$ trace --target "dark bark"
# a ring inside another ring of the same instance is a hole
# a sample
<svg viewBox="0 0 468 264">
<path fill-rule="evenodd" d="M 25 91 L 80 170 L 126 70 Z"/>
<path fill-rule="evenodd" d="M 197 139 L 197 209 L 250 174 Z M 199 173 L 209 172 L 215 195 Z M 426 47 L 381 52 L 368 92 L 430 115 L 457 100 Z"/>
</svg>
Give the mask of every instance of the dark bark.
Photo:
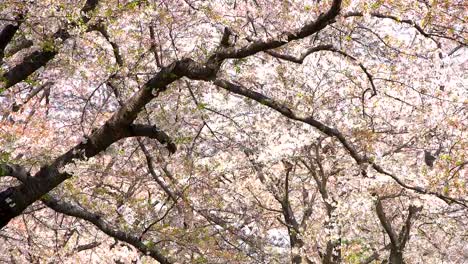
<svg viewBox="0 0 468 264">
<path fill-rule="evenodd" d="M 16 31 L 16 30 L 20 27 L 9 24 L 4 29 L 0 34 L 0 62 L 3 60 L 4 56 L 4 52 L 5 48 L 9 42 L 10 42 Z"/>
<path fill-rule="evenodd" d="M 134 136 L 153 138 L 157 139 L 161 144 L 165 145 L 171 154 L 172 154 L 176 153 L 177 147 L 171 138 L 163 131 L 157 127 L 148 125 L 134 124 L 135 125 L 131 125 L 131 132 L 132 132 Z"/>
<path fill-rule="evenodd" d="M 266 41 L 255 41 L 248 45 L 241 48 L 228 48 L 224 49 L 218 53 L 218 56 L 223 59 L 230 58 L 244 58 L 252 55 L 259 52 L 277 48 L 282 46 L 292 41 L 304 38 L 318 32 L 323 29 L 328 25 L 334 22 L 335 17 L 340 13 L 342 1 L 338 0 L 334 0 L 329 10 L 325 13 L 320 15 L 314 22 L 307 24 L 303 27 L 298 30 L 290 32 L 286 32 L 281 35 Z"/>
<path fill-rule="evenodd" d="M 348 152 L 351 157 L 355 160 L 357 164 L 370 164 L 375 171 L 382 174 L 390 177 L 403 188 L 414 191 L 418 193 L 432 195 L 448 203 L 455 203 L 464 207 L 468 207 L 466 199 L 461 199 L 455 198 L 436 192 L 432 191 L 416 186 L 408 185 L 395 175 L 387 171 L 367 157 L 359 154 L 358 150 L 351 142 L 346 139 L 345 135 L 335 128 L 329 126 L 317 120 L 313 116 L 305 117 L 301 116 L 292 111 L 289 107 L 274 100 L 258 92 L 249 89 L 239 84 L 220 79 L 216 79 L 212 83 L 231 92 L 249 98 L 275 110 L 291 120 L 294 120 L 308 124 L 326 135 L 336 138 Z"/>
<path fill-rule="evenodd" d="M 22 62 L 14 67 L 3 75 L 3 79 L 5 80 L 4 88 L 8 88 L 24 80 L 38 69 L 43 66 L 47 64 L 52 58 L 54 58 L 57 53 L 56 51 L 35 51 L 30 54 L 24 58 Z"/>
<path fill-rule="evenodd" d="M 81 10 L 82 13 L 84 14 L 82 18 L 84 23 L 87 23 L 90 19 L 88 15 L 88 13 L 96 9 L 97 6 L 99 2 L 99 0 L 87 0 L 84 6 Z"/>
<path fill-rule="evenodd" d="M 19 215 L 31 204 L 39 199 L 68 178 L 69 174 L 61 172 L 64 166 L 75 159 L 82 160 L 95 156 L 120 139 L 133 136 L 131 125 L 143 107 L 161 92 L 165 91 L 168 85 L 184 76 L 194 80 L 213 81 L 222 63 L 225 58 L 241 58 L 255 53 L 286 44 L 283 40 L 279 45 L 275 40 L 272 41 L 259 41 L 244 47 L 239 50 L 235 50 L 221 45 L 214 55 L 209 58 L 206 63 L 200 64 L 188 58 L 177 61 L 163 68 L 152 78 L 115 113 L 106 123 L 87 138 L 49 164 L 44 166 L 32 177 L 18 186 L 12 187 L 0 193 L 0 197 L 4 197 L 2 201 L 10 201 L 0 211 L 1 218 L 0 223 L 0 228 L 4 227 L 11 219 Z M 291 40 L 303 38 L 315 33 L 324 28 L 338 14 L 341 4 L 341 0 L 334 0 L 331 8 L 325 15 L 321 15 L 316 21 L 306 25 L 296 32 L 291 33 Z M 44 64 L 54 56 L 50 54 L 44 59 L 40 52 L 35 55 L 42 62 L 31 61 L 34 67 L 28 66 L 23 72 L 31 72 Z M 27 78 L 24 73 L 21 78 Z M 228 30 L 224 34 L 231 34 Z M 86 3 L 94 3 L 93 0 Z M 322 127 L 322 130 L 330 128 Z M 17 77 L 16 82 L 21 80 Z M 13 81 L 8 84 L 13 85 Z M 13 76 L 16 74 L 8 73 Z M 20 65 L 18 69 L 22 69 Z M 90 6 L 97 6 L 92 4 Z"/>
<path fill-rule="evenodd" d="M 98 24 L 92 25 L 88 28 L 88 31 L 96 31 L 101 33 L 101 34 L 107 41 L 112 47 L 114 55 L 117 65 L 122 66 L 123 66 L 124 62 L 122 56 L 120 52 L 120 49 L 116 42 L 111 40 L 111 38 L 105 26 L 102 22 L 99 22 Z"/>
<path fill-rule="evenodd" d="M 0 33 L 0 62 L 3 60 L 5 49 L 7 45 L 8 45 L 15 35 L 21 24 L 23 17 L 22 13 L 16 17 L 18 21 L 16 24 L 7 24 L 4 28 Z"/>
<path fill-rule="evenodd" d="M 3 57 L 4 50 L 11 40 L 16 32 L 19 28 L 19 26 L 17 25 L 9 24 L 5 26 L 5 27 L 0 33 L 0 60 L 4 58 Z"/>
<path fill-rule="evenodd" d="M 24 80 L 33 73 L 40 68 L 44 66 L 58 54 L 57 48 L 53 47 L 48 47 L 47 49 L 43 49 L 39 51 L 35 51 L 30 54 L 24 58 L 22 62 L 14 67 L 10 70 L 2 75 L 4 83 L 2 88 L 8 88 Z M 97 0 L 87 0 L 85 5 L 81 11 L 83 13 L 82 20 L 86 23 L 90 20 L 89 16 L 89 12 L 93 11 L 96 8 L 99 1 Z M 60 39 L 63 41 L 71 37 L 67 30 L 63 29 L 59 29 L 53 36 L 53 39 Z M 3 49 L 1 49 L 1 45 L 3 41 L 3 35 L 0 39 L 0 56 L 4 57 L 3 56 Z M 16 32 L 17 28 L 16 28 L 13 33 Z"/>
<path fill-rule="evenodd" d="M 417 213 L 422 210 L 422 207 L 417 207 L 413 205 L 409 206 L 408 211 L 408 215 L 405 222 L 400 231 L 398 235 L 396 233 L 390 222 L 389 218 L 386 215 L 383 208 L 382 203 L 383 198 L 378 197 L 376 203 L 376 211 L 380 222 L 390 239 L 390 254 L 388 258 L 389 264 L 404 264 L 403 252 L 407 243 L 409 239 L 410 229 L 413 221 Z"/>
<path fill-rule="evenodd" d="M 403 252 L 398 249 L 399 248 L 394 248 L 392 247 L 390 251 L 389 262 L 389 264 L 404 264 L 403 256 Z"/>
<path fill-rule="evenodd" d="M 21 214 L 27 207 L 64 181 L 70 176 L 66 173 L 59 172 L 63 167 L 75 159 L 82 160 L 93 157 L 106 149 L 113 143 L 123 138 L 141 135 L 146 136 L 151 132 L 153 137 L 168 143 L 170 151 L 174 151 L 174 147 L 168 138 L 156 130 L 149 130 L 140 125 L 131 125 L 143 107 L 161 92 L 166 90 L 168 85 L 184 76 L 205 80 L 211 79 L 216 73 L 216 69 L 211 69 L 204 65 L 199 64 L 189 59 L 184 59 L 175 62 L 161 70 L 156 76 L 152 78 L 113 115 L 107 122 L 88 137 L 67 152 L 60 156 L 50 164 L 43 167 L 32 177 L 18 186 L 12 187 L 8 190 L 8 193 L 0 193 L 0 195 L 6 196 L 3 200 L 13 201 L 7 205 L 10 207 L 3 206 L 1 213 L 2 217 L 0 224 L 0 228 L 4 227 L 11 219 Z"/>
<path fill-rule="evenodd" d="M 92 249 L 99 246 L 100 245 L 102 244 L 99 242 L 93 242 L 91 243 L 90 243 L 82 245 L 77 246 L 75 250 L 78 252 L 86 250 Z"/>
</svg>

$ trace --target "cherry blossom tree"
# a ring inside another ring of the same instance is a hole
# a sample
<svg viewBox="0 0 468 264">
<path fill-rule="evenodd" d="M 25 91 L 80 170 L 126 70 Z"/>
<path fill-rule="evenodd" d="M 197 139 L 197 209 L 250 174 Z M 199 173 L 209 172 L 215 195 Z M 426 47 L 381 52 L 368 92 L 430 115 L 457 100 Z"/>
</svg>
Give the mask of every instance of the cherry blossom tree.
<svg viewBox="0 0 468 264">
<path fill-rule="evenodd" d="M 222 0 L 218 1 L 174 0 L 153 1 L 135 0 L 37 1 L 7 0 L 0 3 L 0 223 L 0 261 L 15 263 L 69 262 L 118 263 L 325 263 L 464 263 L 468 260 L 467 117 L 467 55 L 466 6 L 463 1 L 366 1 L 354 0 L 302 1 Z"/>
</svg>

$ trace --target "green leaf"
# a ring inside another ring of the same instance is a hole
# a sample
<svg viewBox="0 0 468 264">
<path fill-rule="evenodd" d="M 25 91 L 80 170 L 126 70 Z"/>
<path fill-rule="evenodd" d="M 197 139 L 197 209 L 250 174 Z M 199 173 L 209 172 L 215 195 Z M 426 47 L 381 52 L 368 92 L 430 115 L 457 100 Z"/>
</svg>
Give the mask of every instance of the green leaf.
<svg viewBox="0 0 468 264">
<path fill-rule="evenodd" d="M 382 2 L 381 1 L 377 1 L 375 2 L 371 5 L 371 9 L 378 9 L 382 4 Z"/>
<path fill-rule="evenodd" d="M 449 187 L 447 186 L 445 186 L 443 190 L 444 195 L 448 195 L 449 191 Z"/>
<path fill-rule="evenodd" d="M 242 73 L 241 72 L 241 69 L 239 65 L 235 65 L 234 68 L 235 68 L 235 72 L 238 74 Z"/>
<path fill-rule="evenodd" d="M 206 109 L 207 104 L 205 103 L 200 103 L 197 105 L 197 109 L 200 110 L 202 110 Z"/>
<path fill-rule="evenodd" d="M 0 177 L 5 176 L 6 176 L 6 170 L 4 170 L 4 168 L 3 164 L 0 164 Z"/>
<path fill-rule="evenodd" d="M 440 156 L 441 161 L 442 160 L 451 161 L 451 159 L 452 159 L 450 155 L 446 154 L 444 154 Z"/>
</svg>

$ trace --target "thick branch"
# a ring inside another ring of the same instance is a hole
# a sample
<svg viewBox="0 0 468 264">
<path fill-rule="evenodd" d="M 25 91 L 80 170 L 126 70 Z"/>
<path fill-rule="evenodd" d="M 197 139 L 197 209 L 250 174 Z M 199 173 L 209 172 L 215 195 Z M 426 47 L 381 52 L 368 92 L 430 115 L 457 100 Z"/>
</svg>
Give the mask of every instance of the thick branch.
<svg viewBox="0 0 468 264">
<path fill-rule="evenodd" d="M 441 199 L 448 203 L 455 203 L 467 207 L 466 200 L 451 197 L 419 187 L 411 186 L 405 183 L 396 176 L 389 172 L 388 172 L 368 158 L 359 154 L 355 146 L 350 143 L 340 131 L 335 128 L 330 127 L 312 117 L 302 117 L 293 112 L 290 108 L 258 92 L 248 89 L 241 85 L 232 83 L 228 81 L 220 79 L 216 79 L 212 83 L 233 93 L 241 95 L 256 101 L 277 111 L 290 119 L 302 122 L 310 125 L 326 135 L 336 138 L 340 142 L 357 164 L 362 164 L 366 163 L 370 164 L 375 171 L 388 176 L 395 180 L 398 184 L 404 188 L 412 190 L 418 193 L 432 195 Z"/>
<path fill-rule="evenodd" d="M 35 51 L 24 58 L 22 62 L 14 67 L 10 70 L 2 75 L 3 83 L 1 88 L 8 88 L 26 79 L 30 75 L 40 68 L 44 66 L 58 54 L 58 51 L 54 48 L 47 47 L 47 49 L 43 49 L 39 51 Z M 98 0 L 87 0 L 85 5 L 81 11 L 83 14 L 82 19 L 85 23 L 89 21 L 89 13 L 95 9 L 98 3 Z M 53 39 L 61 39 L 63 42 L 71 36 L 67 30 L 61 28 L 53 35 Z"/>
<path fill-rule="evenodd" d="M 21 214 L 24 209 L 64 181 L 70 176 L 66 173 L 61 173 L 60 170 L 66 165 L 76 159 L 81 160 L 90 158 L 98 154 L 106 149 L 112 144 L 122 138 L 133 136 L 133 132 L 143 133 L 140 126 L 134 132 L 130 126 L 144 106 L 148 103 L 161 92 L 166 90 L 168 85 L 184 76 L 197 80 L 212 80 L 215 76 L 222 62 L 218 60 L 210 60 L 204 65 L 197 63 L 191 59 L 186 58 L 175 62 L 163 68 L 126 102 L 121 107 L 105 124 L 95 131 L 88 137 L 67 152 L 60 156 L 51 163 L 43 167 L 32 177 L 26 182 L 18 186 L 12 187 L 0 193 L 3 200 L 8 201 L 9 206 L 3 206 L 0 209 L 0 228 L 4 227 L 11 219 Z M 154 133 L 150 134 L 164 142 L 170 142 L 167 137 L 160 133 Z M 174 145 L 169 145 L 172 152 L 175 151 Z"/>
<path fill-rule="evenodd" d="M 359 164 L 366 162 L 366 159 L 360 155 L 354 147 L 345 138 L 343 134 L 336 129 L 328 126 L 317 120 L 312 117 L 301 117 L 296 114 L 288 107 L 262 94 L 248 89 L 238 84 L 235 84 L 225 80 L 217 79 L 212 83 L 218 86 L 237 94 L 247 97 L 271 108 L 277 111 L 283 115 L 291 119 L 306 123 L 314 127 L 326 135 L 334 137 L 338 139 L 350 154 L 356 161 Z"/>
<path fill-rule="evenodd" d="M 31 177 L 28 181 L 18 186 L 9 188 L 9 193 L 5 199 L 13 200 L 15 207 L 6 208 L 4 212 L 0 212 L 2 219 L 0 219 L 0 228 L 4 226 L 14 217 L 22 213 L 25 208 L 68 178 L 68 174 L 59 172 L 63 167 L 75 159 L 81 160 L 93 157 L 106 149 L 113 143 L 123 138 L 133 136 L 130 126 L 144 106 L 153 99 L 156 95 L 165 90 L 167 85 L 182 77 L 181 73 L 185 73 L 194 67 L 191 63 L 186 61 L 180 62 L 178 61 L 163 69 L 123 105 L 106 123 L 87 138 L 64 154 L 60 156 L 51 163 L 43 167 L 36 173 L 35 177 Z M 191 68 L 186 69 L 182 67 Z"/>
<path fill-rule="evenodd" d="M 9 24 L 4 27 L 4 28 L 0 33 L 0 62 L 3 60 L 5 48 L 10 42 L 13 38 L 20 26 L 22 21 L 22 15 L 18 15 L 17 20 L 19 21 L 15 24 Z"/>
<path fill-rule="evenodd" d="M 394 230 L 391 225 L 390 221 L 384 212 L 381 202 L 383 198 L 377 196 L 376 207 L 376 211 L 381 224 L 391 240 L 390 249 L 389 263 L 396 264 L 403 264 L 403 252 L 405 248 L 406 244 L 409 239 L 410 230 L 412 221 L 415 217 L 418 212 L 421 211 L 422 207 L 417 207 L 413 205 L 410 205 L 408 211 L 408 215 L 402 228 L 398 236 L 396 234 Z"/>
<path fill-rule="evenodd" d="M 85 23 L 86 23 L 90 20 L 89 13 L 96 9 L 97 6 L 99 2 L 99 0 L 87 0 L 84 6 L 81 10 L 81 11 L 83 14 L 82 18 L 84 22 Z"/>
<path fill-rule="evenodd" d="M 64 181 L 70 176 L 66 173 L 59 172 L 63 167 L 76 159 L 81 160 L 87 159 L 95 156 L 106 149 L 115 142 L 123 138 L 134 136 L 131 125 L 145 105 L 161 92 L 166 90 L 168 85 L 184 76 L 194 79 L 201 80 L 212 80 L 217 72 L 218 68 L 212 68 L 213 65 L 202 65 L 190 59 L 183 59 L 174 62 L 168 66 L 164 67 L 127 101 L 121 107 L 105 124 L 95 131 L 88 137 L 67 152 L 60 156 L 51 163 L 41 168 L 35 175 L 25 183 L 8 189 L 8 194 L 0 193 L 6 199 L 13 201 L 14 206 L 0 209 L 0 229 L 4 226 L 13 218 L 21 214 L 24 209 Z M 157 137 L 164 141 L 168 140 L 160 132 Z M 140 126 L 136 126 L 138 133 L 143 133 Z M 151 135 L 156 138 L 156 134 L 152 131 Z M 173 145 L 170 149 L 174 150 Z"/>
<path fill-rule="evenodd" d="M 309 36 L 318 32 L 334 21 L 335 17 L 339 14 L 341 7 L 342 0 L 334 0 L 330 8 L 326 13 L 322 14 L 314 21 L 306 25 L 295 31 L 287 32 L 284 33 L 279 36 L 266 40 L 258 40 L 238 49 L 234 47 L 221 49 L 217 54 L 220 59 L 235 58 L 244 58 L 259 52 L 280 47 L 294 40 L 298 40 Z"/>
<path fill-rule="evenodd" d="M 0 163 L 0 177 L 5 176 L 10 176 L 16 178 L 22 182 L 26 182 L 29 179 L 30 175 L 28 171 L 23 167 L 18 165 L 14 165 L 5 163 Z"/>
<path fill-rule="evenodd" d="M 42 50 L 44 51 L 35 51 L 25 57 L 21 63 L 17 65 L 7 72 L 3 74 L 4 83 L 3 86 L 4 88 L 8 88 L 24 80 L 38 69 L 45 65 L 53 58 L 54 58 L 58 51 L 52 50 L 46 50 L 48 51 Z"/>
<path fill-rule="evenodd" d="M 177 148 L 172 139 L 163 131 L 157 127 L 155 126 L 138 124 L 134 124 L 132 125 L 131 126 L 131 133 L 135 136 L 153 138 L 157 139 L 160 143 L 166 146 L 166 147 L 172 154 L 176 152 Z"/>
</svg>

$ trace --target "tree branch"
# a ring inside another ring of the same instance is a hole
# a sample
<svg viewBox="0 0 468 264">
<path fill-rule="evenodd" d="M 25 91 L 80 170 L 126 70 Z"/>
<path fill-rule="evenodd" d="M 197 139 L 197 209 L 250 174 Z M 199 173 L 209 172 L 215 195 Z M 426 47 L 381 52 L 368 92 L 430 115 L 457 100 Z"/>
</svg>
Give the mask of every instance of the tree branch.
<svg viewBox="0 0 468 264">
<path fill-rule="evenodd" d="M 280 47 L 294 40 L 298 40 L 309 36 L 318 32 L 334 21 L 335 17 L 339 14 L 341 7 L 342 0 L 333 0 L 330 9 L 326 13 L 322 14 L 314 21 L 305 25 L 296 31 L 286 32 L 276 37 L 265 40 L 257 40 L 243 47 L 238 48 L 234 47 L 221 49 L 216 55 L 219 59 L 238 58 L 244 58 L 259 52 Z"/>
<path fill-rule="evenodd" d="M 1 88 L 5 88 L 6 89 L 26 79 L 30 75 L 40 68 L 44 66 L 58 54 L 58 50 L 54 48 L 49 48 L 38 51 L 33 52 L 24 58 L 22 62 L 17 65 L 7 72 L 2 75 L 3 83 Z M 86 5 L 82 8 L 81 13 L 83 14 L 81 18 L 86 23 L 90 20 L 88 14 L 95 9 L 98 3 L 98 0 L 87 0 Z M 53 34 L 53 39 L 60 39 L 63 41 L 71 37 L 68 31 L 62 28 Z"/>
<path fill-rule="evenodd" d="M 379 220 L 390 239 L 392 248 L 399 248 L 400 246 L 398 238 L 396 234 L 391 225 L 391 224 L 384 211 L 380 197 L 378 197 L 376 203 L 376 210 Z"/>
<path fill-rule="evenodd" d="M 15 178 L 22 182 L 26 182 L 31 176 L 27 170 L 23 167 L 18 165 L 4 163 L 0 163 L 0 177 L 6 176 L 10 176 Z"/>
<path fill-rule="evenodd" d="M 109 236 L 132 245 L 144 254 L 148 254 L 161 263 L 166 264 L 174 263 L 153 246 L 150 247 L 141 242 L 138 237 L 129 232 L 126 232 L 115 228 L 115 225 L 108 223 L 102 219 L 101 215 L 96 213 L 90 212 L 85 209 L 64 201 L 62 201 L 50 195 L 48 195 L 41 199 L 44 204 L 55 211 L 63 214 L 85 220 L 93 224 L 100 230 Z"/>
<path fill-rule="evenodd" d="M 386 19 L 390 19 L 396 22 L 406 24 L 411 26 L 415 29 L 423 36 L 430 39 L 439 46 L 440 44 L 434 37 L 444 38 L 450 40 L 456 41 L 457 42 L 461 45 L 463 46 L 467 46 L 467 43 L 465 43 L 452 37 L 439 35 L 440 34 L 436 34 L 424 31 L 420 25 L 414 21 L 409 19 L 402 19 L 395 16 L 391 15 L 382 14 L 377 12 L 372 12 L 369 14 L 373 17 Z M 345 17 L 361 17 L 365 15 L 361 12 L 349 12 L 343 15 Z"/>
<path fill-rule="evenodd" d="M 112 47 L 113 52 L 115 60 L 119 67 L 123 66 L 124 62 L 122 56 L 120 52 L 120 49 L 118 45 L 115 41 L 112 41 L 110 36 L 103 22 L 98 22 L 97 24 L 93 25 L 88 28 L 88 31 L 96 31 L 100 33 Z"/>
<path fill-rule="evenodd" d="M 418 207 L 413 205 L 410 205 L 408 209 L 408 215 L 406 219 L 405 223 L 402 228 L 399 235 L 399 242 L 402 250 L 403 250 L 409 240 L 409 236 L 412 222 L 416 216 L 418 212 L 422 211 L 422 207 Z"/>
<path fill-rule="evenodd" d="M 299 64 L 302 64 L 305 58 L 309 55 L 316 52 L 321 51 L 329 51 L 341 54 L 345 57 L 357 62 L 362 71 L 364 72 L 371 85 L 372 89 L 372 97 L 376 95 L 377 93 L 376 87 L 374 83 L 373 75 L 369 72 L 365 66 L 354 57 L 336 48 L 330 44 L 321 45 L 314 47 L 308 49 L 304 52 L 298 57 L 293 56 L 291 55 L 281 54 L 277 52 L 273 51 L 265 51 L 265 53 L 277 58 L 292 62 Z M 364 91 L 363 97 L 365 93 Z"/>
<path fill-rule="evenodd" d="M 395 180 L 401 187 L 412 190 L 418 193 L 431 195 L 435 196 L 448 203 L 455 203 L 467 207 L 466 200 L 451 197 L 419 187 L 411 186 L 405 183 L 396 176 L 389 172 L 388 172 L 370 159 L 359 154 L 355 146 L 352 145 L 338 129 L 330 127 L 312 117 L 303 117 L 295 113 L 288 107 L 260 93 L 250 90 L 239 84 L 235 84 L 225 80 L 217 79 L 212 82 L 215 85 L 225 89 L 233 93 L 238 94 L 256 101 L 273 109 L 290 119 L 302 122 L 310 125 L 326 135 L 337 138 L 338 140 L 348 152 L 352 158 L 356 161 L 357 164 L 362 164 L 366 163 L 371 165 L 374 170 L 380 173 L 388 176 Z"/>
<path fill-rule="evenodd" d="M 27 182 L 17 186 L 9 188 L 5 193 L 0 192 L 0 196 L 5 196 L 5 199 L 13 201 L 14 205 L 13 207 L 0 208 L 0 228 L 4 227 L 11 219 L 19 215 L 32 203 L 67 179 L 70 175 L 59 171 L 66 165 L 75 160 L 84 160 L 95 156 L 102 152 L 115 142 L 123 138 L 133 136 L 132 132 L 131 125 L 143 107 L 161 92 L 165 91 L 168 85 L 185 76 L 198 80 L 211 80 L 217 72 L 219 65 L 202 65 L 190 59 L 182 59 L 162 68 L 155 76 L 147 81 L 145 85 L 122 105 L 120 109 L 115 112 L 100 128 L 94 131 L 91 135 L 49 164 L 43 167 L 32 177 Z M 162 140 L 168 140 L 159 132 L 158 137 Z M 153 130 L 151 135 L 156 136 Z M 143 133 L 143 131 L 137 129 L 137 131 Z M 173 145 L 170 149 L 174 150 Z"/>
<path fill-rule="evenodd" d="M 20 14 L 14 19 L 17 21 L 16 24 L 7 24 L 4 28 L 0 33 L 0 61 L 1 63 L 3 59 L 6 46 L 8 45 L 13 38 L 20 26 L 23 20 L 23 16 L 24 15 Z"/>
<path fill-rule="evenodd" d="M 165 145 L 171 154 L 173 154 L 176 152 L 177 148 L 172 139 L 163 131 L 157 127 L 156 126 L 139 124 L 132 124 L 130 127 L 132 135 L 134 136 L 143 137 L 153 138 L 158 140 L 161 144 Z"/>
</svg>

